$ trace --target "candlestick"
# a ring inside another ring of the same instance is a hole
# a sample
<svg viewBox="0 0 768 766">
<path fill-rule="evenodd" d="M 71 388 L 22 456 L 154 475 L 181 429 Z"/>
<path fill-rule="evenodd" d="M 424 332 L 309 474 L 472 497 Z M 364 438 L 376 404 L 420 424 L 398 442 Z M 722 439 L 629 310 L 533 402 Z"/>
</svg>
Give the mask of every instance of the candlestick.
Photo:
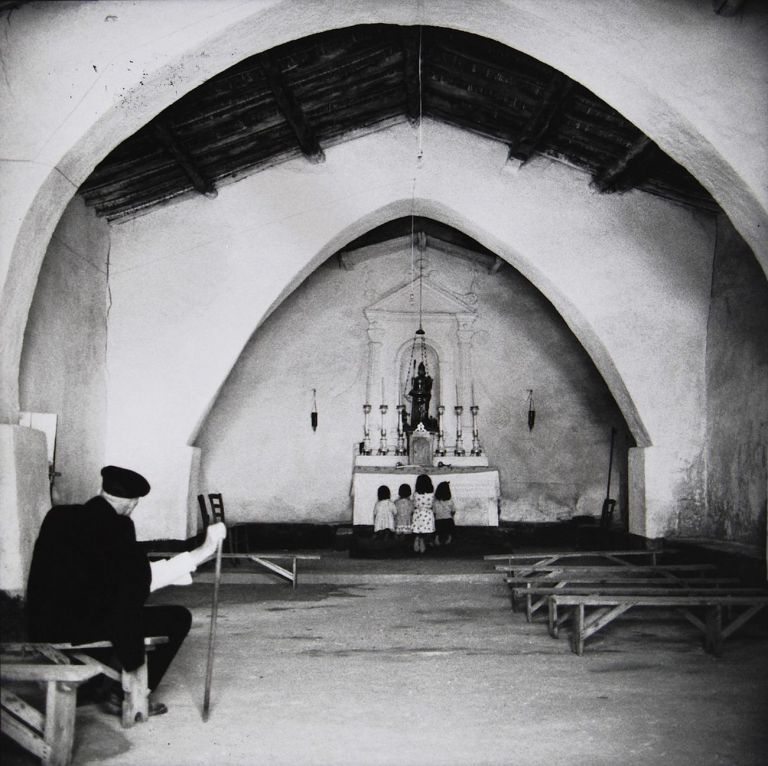
<svg viewBox="0 0 768 766">
<path fill-rule="evenodd" d="M 401 456 L 406 454 L 405 443 L 405 437 L 403 425 L 403 415 L 406 407 L 400 403 L 396 408 L 398 413 L 397 416 L 397 442 L 395 450 L 395 455 Z"/>
<path fill-rule="evenodd" d="M 443 405 L 438 405 L 438 433 L 437 448 L 434 454 L 441 457 L 446 455 L 446 452 L 444 440 L 444 432 L 443 419 L 445 408 Z"/>
<path fill-rule="evenodd" d="M 367 455 L 371 455 L 371 446 L 369 424 L 368 418 L 372 408 L 370 404 L 367 403 L 363 405 L 364 419 L 364 431 L 363 454 Z"/>
<path fill-rule="evenodd" d="M 385 416 L 388 410 L 388 406 L 385 404 L 381 404 L 379 409 L 381 413 L 380 440 L 380 444 L 378 452 L 379 455 L 384 455 L 388 454 L 387 433 L 385 422 Z"/>
<path fill-rule="evenodd" d="M 467 454 L 463 446 L 463 440 L 461 416 L 464 408 L 460 405 L 456 405 L 454 409 L 455 411 L 457 422 L 456 443 L 454 451 L 454 456 L 463 456 Z"/>
<path fill-rule="evenodd" d="M 474 405 L 470 408 L 472 416 L 472 433 L 473 437 L 472 444 L 471 455 L 478 456 L 482 454 L 482 449 L 479 440 L 479 433 L 477 425 L 477 416 L 480 408 L 476 405 Z"/>
</svg>

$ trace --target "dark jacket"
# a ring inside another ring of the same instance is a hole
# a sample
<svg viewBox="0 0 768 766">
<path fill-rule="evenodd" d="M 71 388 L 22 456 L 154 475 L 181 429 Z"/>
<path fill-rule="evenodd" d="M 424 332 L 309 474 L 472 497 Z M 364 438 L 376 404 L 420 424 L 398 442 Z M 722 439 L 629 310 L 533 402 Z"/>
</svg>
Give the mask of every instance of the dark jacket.
<svg viewBox="0 0 768 766">
<path fill-rule="evenodd" d="M 54 506 L 45 517 L 34 549 L 27 589 L 28 630 L 30 640 L 81 643 L 106 639 L 113 643 L 119 660 L 126 670 L 134 670 L 144 662 L 142 608 L 149 593 L 151 574 L 148 559 L 136 541 L 134 524 L 128 516 L 120 516 L 103 497 L 95 497 L 83 505 Z"/>
</svg>

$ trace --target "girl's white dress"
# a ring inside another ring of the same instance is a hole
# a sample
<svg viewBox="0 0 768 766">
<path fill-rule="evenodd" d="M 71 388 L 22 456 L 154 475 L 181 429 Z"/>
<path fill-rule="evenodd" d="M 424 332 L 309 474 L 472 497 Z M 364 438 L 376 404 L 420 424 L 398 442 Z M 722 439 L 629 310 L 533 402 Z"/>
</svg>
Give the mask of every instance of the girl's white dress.
<svg viewBox="0 0 768 766">
<path fill-rule="evenodd" d="M 412 530 L 414 534 L 428 534 L 435 532 L 435 521 L 432 509 L 434 495 L 430 493 L 426 494 L 417 493 L 413 495 L 414 507 L 414 513 L 412 519 Z"/>
<path fill-rule="evenodd" d="M 396 511 L 394 502 L 390 499 L 378 500 L 374 507 L 374 532 L 385 530 L 395 531 L 395 515 Z"/>
</svg>

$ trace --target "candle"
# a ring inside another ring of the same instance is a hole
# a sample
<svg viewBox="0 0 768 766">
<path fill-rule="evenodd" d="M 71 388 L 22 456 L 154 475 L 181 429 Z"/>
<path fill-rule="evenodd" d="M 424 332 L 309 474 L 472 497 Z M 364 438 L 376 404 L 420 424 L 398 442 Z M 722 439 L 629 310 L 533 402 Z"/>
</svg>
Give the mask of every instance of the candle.
<svg viewBox="0 0 768 766">
<path fill-rule="evenodd" d="M 473 407 L 475 404 L 475 396 L 474 381 L 472 381 L 471 384 L 471 401 Z"/>
<path fill-rule="evenodd" d="M 382 376 L 381 383 L 381 403 L 384 404 L 386 400 L 385 399 L 385 386 L 384 379 Z"/>
<path fill-rule="evenodd" d="M 456 404 L 458 407 L 460 403 L 459 398 L 459 388 L 458 381 L 455 386 L 456 390 Z"/>
</svg>

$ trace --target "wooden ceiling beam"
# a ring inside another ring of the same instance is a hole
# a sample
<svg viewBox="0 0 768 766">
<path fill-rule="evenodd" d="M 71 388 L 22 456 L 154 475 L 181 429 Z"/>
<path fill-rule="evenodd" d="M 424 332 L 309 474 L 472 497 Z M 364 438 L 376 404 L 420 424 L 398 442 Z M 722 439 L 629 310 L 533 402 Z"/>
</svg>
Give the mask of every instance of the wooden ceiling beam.
<svg viewBox="0 0 768 766">
<path fill-rule="evenodd" d="M 212 182 L 204 177 L 198 168 L 193 157 L 180 142 L 168 123 L 157 121 L 153 125 L 153 133 L 161 143 L 170 153 L 189 179 L 195 190 L 208 198 L 214 198 L 218 195 L 215 186 Z"/>
<path fill-rule="evenodd" d="M 259 58 L 264 74 L 280 110 L 293 131 L 302 152 L 308 160 L 314 163 L 324 162 L 325 156 L 313 129 L 307 120 L 301 107 L 296 100 L 292 91 L 287 85 L 281 72 L 271 57 L 267 53 L 262 53 Z"/>
<path fill-rule="evenodd" d="M 518 160 L 523 164 L 528 162 L 543 142 L 564 102 L 569 95 L 574 85 L 574 81 L 559 72 L 555 72 L 542 97 L 515 141 L 510 144 L 508 158 Z"/>
<path fill-rule="evenodd" d="M 649 162 L 655 152 L 659 151 L 655 144 L 646 135 L 642 135 L 633 142 L 622 156 L 618 157 L 614 162 L 600 169 L 593 177 L 592 186 L 601 192 L 608 193 L 626 191 L 637 186 L 648 178 Z"/>
<path fill-rule="evenodd" d="M 421 29 L 413 27 L 401 28 L 400 38 L 403 55 L 404 80 L 406 92 L 406 116 L 413 125 L 417 125 L 422 115 L 421 48 Z"/>
</svg>

